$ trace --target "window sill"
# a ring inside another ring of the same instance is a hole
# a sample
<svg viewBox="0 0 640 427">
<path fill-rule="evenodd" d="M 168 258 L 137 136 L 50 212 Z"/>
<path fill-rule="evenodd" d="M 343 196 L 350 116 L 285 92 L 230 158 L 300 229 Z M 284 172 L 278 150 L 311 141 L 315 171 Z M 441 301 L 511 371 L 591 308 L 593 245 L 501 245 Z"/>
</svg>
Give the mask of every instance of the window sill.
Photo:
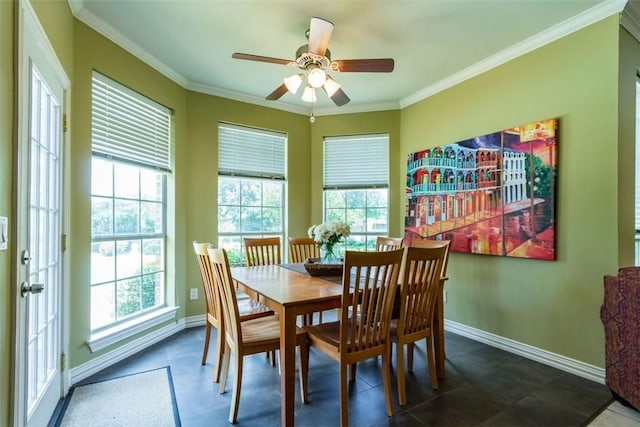
<svg viewBox="0 0 640 427">
<path fill-rule="evenodd" d="M 172 319 L 175 319 L 177 311 L 179 307 L 166 307 L 124 323 L 118 325 L 114 327 L 91 335 L 87 343 L 92 353 L 103 349 L 109 346 L 143 331 Z"/>
</svg>

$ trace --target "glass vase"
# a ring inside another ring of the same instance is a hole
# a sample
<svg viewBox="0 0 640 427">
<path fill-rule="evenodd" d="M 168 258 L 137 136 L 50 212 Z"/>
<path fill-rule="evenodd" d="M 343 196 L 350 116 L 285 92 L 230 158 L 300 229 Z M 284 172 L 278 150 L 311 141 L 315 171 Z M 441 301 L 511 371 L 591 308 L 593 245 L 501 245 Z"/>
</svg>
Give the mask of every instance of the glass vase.
<svg viewBox="0 0 640 427">
<path fill-rule="evenodd" d="M 325 244 L 320 247 L 320 263 L 327 264 L 338 264 L 342 261 L 340 259 L 334 252 L 335 249 L 333 245 L 329 245 Z"/>
</svg>

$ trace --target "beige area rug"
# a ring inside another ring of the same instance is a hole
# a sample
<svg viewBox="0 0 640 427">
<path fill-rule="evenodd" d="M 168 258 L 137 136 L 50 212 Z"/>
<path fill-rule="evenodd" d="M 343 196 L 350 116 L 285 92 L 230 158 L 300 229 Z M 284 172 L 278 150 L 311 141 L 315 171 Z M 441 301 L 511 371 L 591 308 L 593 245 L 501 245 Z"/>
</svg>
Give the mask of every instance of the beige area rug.
<svg viewBox="0 0 640 427">
<path fill-rule="evenodd" d="M 179 427 L 180 423 L 169 366 L 164 368 L 90 384 L 74 387 L 67 399 L 68 405 L 63 411 L 62 419 L 59 425 L 63 427 L 89 426 L 102 427 L 148 426 L 159 427 Z"/>
</svg>

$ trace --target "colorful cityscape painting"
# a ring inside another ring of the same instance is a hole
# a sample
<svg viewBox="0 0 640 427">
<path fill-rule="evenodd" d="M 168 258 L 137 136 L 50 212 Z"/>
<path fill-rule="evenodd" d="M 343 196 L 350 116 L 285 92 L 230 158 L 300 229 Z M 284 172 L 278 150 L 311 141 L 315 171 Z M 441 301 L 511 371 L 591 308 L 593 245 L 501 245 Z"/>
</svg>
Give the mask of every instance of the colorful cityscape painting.
<svg viewBox="0 0 640 427">
<path fill-rule="evenodd" d="M 405 212 L 405 244 L 422 239 L 445 239 L 451 241 L 451 250 L 459 252 L 547 260 L 556 260 L 555 205 L 557 166 L 557 117 L 511 128 L 451 144 L 429 148 L 408 155 Z"/>
</svg>

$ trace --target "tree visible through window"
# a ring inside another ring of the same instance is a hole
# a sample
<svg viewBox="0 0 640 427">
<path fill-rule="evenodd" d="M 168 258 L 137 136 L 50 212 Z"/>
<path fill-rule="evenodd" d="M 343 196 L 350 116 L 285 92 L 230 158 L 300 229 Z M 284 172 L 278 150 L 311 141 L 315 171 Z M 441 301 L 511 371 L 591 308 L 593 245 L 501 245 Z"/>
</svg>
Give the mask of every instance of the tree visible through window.
<svg viewBox="0 0 640 427">
<path fill-rule="evenodd" d="M 351 228 L 351 234 L 345 243 L 345 248 L 352 250 L 374 250 L 377 236 L 386 236 L 388 232 L 388 189 L 365 189 L 363 190 L 325 190 L 324 194 L 325 200 L 325 221 L 340 221 L 349 224 Z"/>
<path fill-rule="evenodd" d="M 388 236 L 388 135 L 364 135 L 333 137 L 326 137 L 324 141 L 324 221 L 340 221 L 349 224 L 351 228 L 351 235 L 346 240 L 342 249 L 359 250 L 374 250 L 377 236 Z"/>
<path fill-rule="evenodd" d="M 284 209 L 285 149 L 286 135 L 269 131 L 227 124 L 220 124 L 219 129 L 218 222 L 218 246 L 226 249 L 232 266 L 245 264 L 243 242 L 243 237 L 265 237 L 278 236 L 283 242 L 284 234 Z"/>
</svg>

